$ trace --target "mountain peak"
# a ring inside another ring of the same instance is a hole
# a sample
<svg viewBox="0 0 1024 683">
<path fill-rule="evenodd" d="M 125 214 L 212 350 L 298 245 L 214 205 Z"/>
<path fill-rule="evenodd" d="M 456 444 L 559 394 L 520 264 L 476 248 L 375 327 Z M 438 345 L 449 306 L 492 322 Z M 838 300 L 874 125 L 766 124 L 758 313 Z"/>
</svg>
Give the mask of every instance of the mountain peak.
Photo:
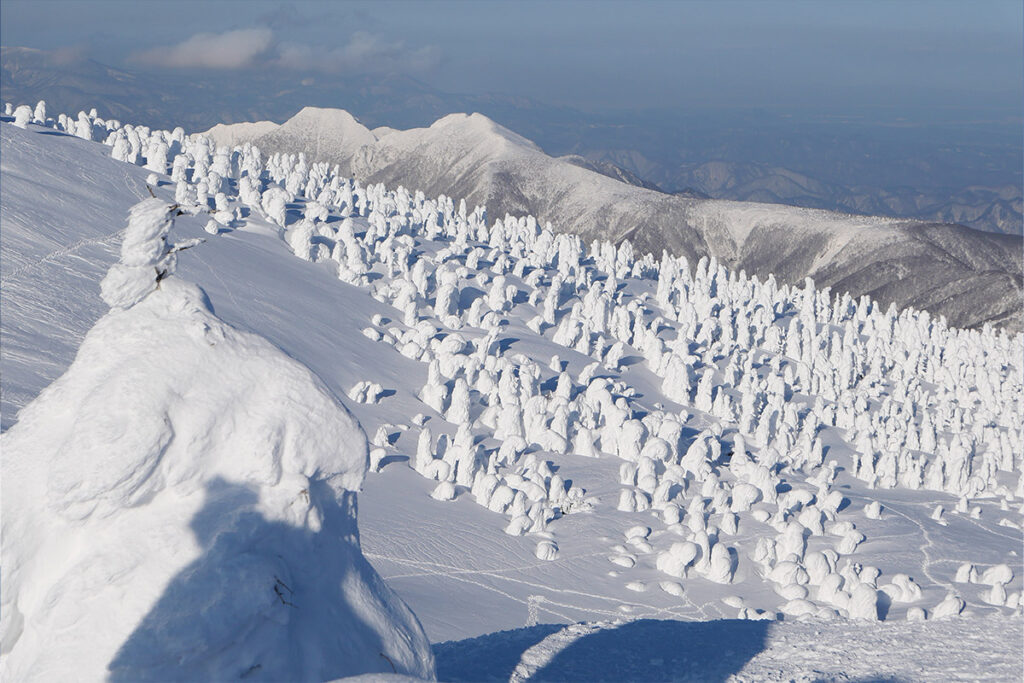
<svg viewBox="0 0 1024 683">
<path fill-rule="evenodd" d="M 342 109 L 305 107 L 278 127 L 255 138 L 253 142 L 270 150 L 294 153 L 304 152 L 319 160 L 329 157 L 337 163 L 352 156 L 359 148 L 376 142 L 376 136 L 348 112 Z"/>
<path fill-rule="evenodd" d="M 358 140 L 359 144 L 365 144 L 372 143 L 376 139 L 372 132 L 350 113 L 344 109 L 326 108 L 306 106 L 281 125 L 283 130 L 309 131 L 315 130 L 318 135 L 334 137 L 338 136 Z"/>
<path fill-rule="evenodd" d="M 305 106 L 287 121 L 286 125 L 290 123 L 316 123 L 322 125 L 358 126 L 363 127 L 356 117 L 346 110 L 337 108 L 330 108 L 310 106 Z"/>
<path fill-rule="evenodd" d="M 471 114 L 461 113 L 449 114 L 435 121 L 429 128 L 437 130 L 448 128 L 456 129 L 462 134 L 501 139 L 517 146 L 540 152 L 541 148 L 532 141 L 499 124 L 485 115 L 475 112 Z"/>
</svg>

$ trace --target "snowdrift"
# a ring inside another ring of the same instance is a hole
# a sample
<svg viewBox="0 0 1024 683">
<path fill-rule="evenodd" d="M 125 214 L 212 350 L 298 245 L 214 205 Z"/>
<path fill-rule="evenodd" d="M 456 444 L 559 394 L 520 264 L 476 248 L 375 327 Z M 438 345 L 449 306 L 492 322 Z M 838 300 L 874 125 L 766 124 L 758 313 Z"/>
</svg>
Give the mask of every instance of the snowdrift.
<svg viewBox="0 0 1024 683">
<path fill-rule="evenodd" d="M 237 330 L 219 320 L 201 288 L 172 276 L 177 247 L 166 242 L 173 206 L 153 198 L 135 206 L 118 263 L 103 282 L 103 297 L 114 308 L 89 331 L 70 369 L 21 412 L 19 422 L 3 436 L 3 677 L 7 680 L 229 680 L 324 680 L 371 672 L 401 673 L 432 679 L 433 663 L 428 641 L 415 617 L 360 554 L 355 498 L 367 468 L 367 442 L 359 423 L 310 371 L 259 336 Z"/>
</svg>

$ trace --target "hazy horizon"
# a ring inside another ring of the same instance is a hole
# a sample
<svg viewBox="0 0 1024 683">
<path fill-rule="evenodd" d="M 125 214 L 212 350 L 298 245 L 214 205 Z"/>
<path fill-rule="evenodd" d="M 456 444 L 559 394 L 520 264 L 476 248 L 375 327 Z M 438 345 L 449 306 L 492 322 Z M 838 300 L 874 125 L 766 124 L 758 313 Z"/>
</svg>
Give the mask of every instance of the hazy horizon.
<svg viewBox="0 0 1024 683">
<path fill-rule="evenodd" d="M 696 190 L 710 196 L 962 223 L 987 230 L 1021 234 L 1024 120 L 1024 3 L 1010 1 L 811 2 L 807 0 L 651 2 L 374 2 L 128 3 L 118 0 L 32 2 L 9 0 L 0 5 L 0 44 L 48 50 L 43 61 L 9 55 L 2 70 L 4 99 L 47 102 L 71 110 L 97 106 L 102 114 L 146 124 L 204 130 L 217 123 L 267 119 L 281 122 L 306 105 L 347 109 L 370 127 L 418 128 L 452 112 L 479 112 L 537 143 L 551 155 L 575 154 L 615 165 L 669 192 Z M 134 74 L 112 77 L 105 65 Z"/>
<path fill-rule="evenodd" d="M 255 71 L 278 70 L 305 81 L 342 75 L 404 74 L 445 92 L 463 94 L 493 93 L 592 111 L 617 111 L 688 108 L 767 108 L 796 115 L 845 110 L 872 111 L 889 118 L 935 117 L 938 109 L 967 120 L 1004 115 L 1020 117 L 1023 94 L 1022 3 L 1010 1 L 960 2 L 929 1 L 820 3 L 800 0 L 699 2 L 481 2 L 348 2 L 152 3 L 6 0 L 3 4 L 0 43 L 62 51 L 132 70 L 228 71 L 240 78 Z"/>
</svg>

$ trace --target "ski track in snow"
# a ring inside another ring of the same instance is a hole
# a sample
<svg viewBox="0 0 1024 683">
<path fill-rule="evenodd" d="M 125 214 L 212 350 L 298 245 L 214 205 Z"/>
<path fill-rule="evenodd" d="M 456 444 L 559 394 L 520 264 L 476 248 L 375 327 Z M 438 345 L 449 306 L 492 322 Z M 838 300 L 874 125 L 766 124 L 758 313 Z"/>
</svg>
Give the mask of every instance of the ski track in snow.
<svg viewBox="0 0 1024 683">
<path fill-rule="evenodd" d="M 919 549 L 924 557 L 924 562 L 922 565 L 922 571 L 925 575 L 933 584 L 945 587 L 948 591 L 955 591 L 954 585 L 936 578 L 930 573 L 929 569 L 935 562 L 928 551 L 934 544 L 933 540 L 926 526 L 927 522 L 923 524 L 909 515 L 888 503 L 885 507 L 915 525 L 921 532 L 925 538 L 926 544 Z"/>
<path fill-rule="evenodd" d="M 474 580 L 466 575 L 479 575 L 502 580 L 514 581 L 512 579 L 490 572 L 478 570 L 465 570 L 457 568 L 445 568 L 449 571 L 437 571 L 438 563 L 413 560 L 406 558 L 392 557 L 371 553 L 364 553 L 368 559 L 385 559 L 406 566 L 421 568 L 430 567 L 420 574 L 389 575 L 389 579 L 409 577 L 423 575 L 438 576 L 468 583 L 498 594 L 505 598 L 525 605 L 529 605 L 529 600 L 520 598 L 491 585 Z M 570 616 L 556 611 L 548 609 L 551 614 L 567 621 L 573 621 Z M 564 607 L 576 607 L 572 605 L 552 603 Z"/>
<path fill-rule="evenodd" d="M 210 273 L 220 284 L 237 310 L 240 311 L 249 328 L 253 330 L 258 329 L 252 325 L 247 311 L 247 307 L 241 305 L 235 296 L 233 289 L 207 261 L 199 254 L 194 254 L 195 258 L 206 267 Z"/>
<path fill-rule="evenodd" d="M 14 272 L 0 278 L 0 283 L 5 283 L 19 278 L 26 273 L 48 263 L 54 263 L 63 257 L 71 255 L 87 245 L 108 245 L 123 237 L 124 228 L 102 237 L 82 240 L 66 248 L 55 250 L 36 260 L 24 265 Z"/>
<path fill-rule="evenodd" d="M 13 273 L 9 273 L 0 278 L 0 284 L 16 279 L 29 272 L 47 263 L 53 263 L 61 258 L 75 253 L 83 247 L 91 245 L 108 245 L 122 238 L 126 229 L 123 228 L 98 238 L 83 239 L 68 247 L 55 250 L 32 262 L 25 264 Z M 146 198 L 139 190 L 136 182 L 126 171 L 124 177 L 125 185 L 140 201 Z"/>
<path fill-rule="evenodd" d="M 540 568 L 545 565 L 538 563 L 529 565 L 492 570 L 466 569 L 451 565 L 368 552 L 364 555 L 370 559 L 379 559 L 426 570 L 424 572 L 409 574 L 388 574 L 388 579 L 398 579 L 426 575 L 432 575 L 470 582 L 477 586 L 491 590 L 527 606 L 529 599 L 519 598 L 488 585 L 466 579 L 466 575 L 477 575 L 527 586 L 535 590 L 570 596 L 576 596 L 623 605 L 635 609 L 641 609 L 648 613 L 678 618 L 689 618 L 693 614 L 653 605 L 627 601 L 602 595 L 566 588 L 560 588 L 520 578 L 505 576 L 504 573 Z M 546 603 L 579 611 L 620 618 L 624 615 L 622 611 L 604 610 L 581 603 L 561 603 L 544 596 L 544 600 L 538 604 L 538 608 L 551 612 L 557 616 L 572 621 L 568 616 L 543 607 Z M 706 618 L 705 606 L 701 607 L 686 598 L 687 602 L 699 613 Z M 579 558 L 600 556 L 607 554 L 601 550 Z"/>
</svg>

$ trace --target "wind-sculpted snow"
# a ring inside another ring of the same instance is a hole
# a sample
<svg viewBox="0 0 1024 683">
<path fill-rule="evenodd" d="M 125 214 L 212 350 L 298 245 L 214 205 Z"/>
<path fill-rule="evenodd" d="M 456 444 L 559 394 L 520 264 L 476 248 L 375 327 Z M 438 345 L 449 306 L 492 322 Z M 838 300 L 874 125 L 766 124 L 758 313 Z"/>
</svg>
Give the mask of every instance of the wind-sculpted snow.
<svg viewBox="0 0 1024 683">
<path fill-rule="evenodd" d="M 333 394 L 346 397 L 370 437 L 370 466 L 360 516 L 366 555 L 416 611 L 433 639 L 463 638 L 542 619 L 563 622 L 627 619 L 896 620 L 1021 613 L 1022 338 L 991 327 L 963 331 L 930 314 L 818 289 L 809 280 L 795 287 L 729 270 L 715 259 L 641 255 L 628 240 L 615 244 L 551 232 L 531 217 L 494 216 L 446 197 L 362 184 L 304 156 L 263 155 L 251 145 L 221 149 L 204 138 L 112 126 L 109 150 L 139 166 L 163 157 L 169 176 L 153 172 L 154 193 L 206 211 L 179 219 L 184 235 L 208 240 L 179 254 L 178 270 L 210 292 L 222 320 L 259 332 L 322 378 Z M 3 133 L 39 148 L 62 142 L 31 124 L 23 132 L 5 124 Z M 96 161 L 96 173 L 118 177 L 119 161 Z M 24 288 L 19 310 L 31 309 L 32 289 Z"/>
<path fill-rule="evenodd" d="M 96 164 L 106 162 L 111 149 L 98 145 L 74 145 L 75 139 L 54 135 L 50 145 L 32 144 L 37 136 L 17 136 L 4 124 L 0 165 L 3 180 L 0 191 L 0 294 L 5 320 L 0 354 L 3 370 L 1 423 L 5 430 L 14 422 L 16 408 L 24 405 L 65 370 L 86 332 L 108 309 L 98 295 L 98 282 L 115 261 L 128 207 L 147 196 L 144 168 L 123 165 L 108 175 L 95 173 Z M 9 323 L 17 315 L 18 325 Z M 66 153 L 73 147 L 78 154 Z"/>
<path fill-rule="evenodd" d="M 195 242 L 168 243 L 168 232 L 177 206 L 152 198 L 134 207 L 118 262 L 102 282 L 103 298 L 114 308 L 88 332 L 70 369 L 23 410 L 3 440 L 3 673 L 9 680 L 222 680 L 247 676 L 267 680 L 323 680 L 376 671 L 432 676 L 432 656 L 420 624 L 362 557 L 359 549 L 355 496 L 367 469 L 366 439 L 356 421 L 308 370 L 256 335 L 235 330 L 215 317 L 201 288 L 173 277 L 177 254 Z"/>
<path fill-rule="evenodd" d="M 251 141 L 267 152 L 306 153 L 310 159 L 336 164 L 365 182 L 418 188 L 430 196 L 445 195 L 464 198 L 469 205 L 486 206 L 492 215 L 533 215 L 556 231 L 580 235 L 585 241 L 630 239 L 638 251 L 660 254 L 663 249 L 692 261 L 712 256 L 728 268 L 793 285 L 810 276 L 819 284 L 856 298 L 867 293 L 885 306 L 912 307 L 946 317 L 956 327 L 979 327 L 986 321 L 1019 332 L 1022 324 L 1022 242 L 1019 236 L 997 235 L 954 225 L 851 215 L 771 204 L 685 198 L 637 186 L 566 159 L 549 158 L 536 145 L 480 115 L 449 114 L 427 128 L 398 131 L 368 142 L 373 134 L 339 110 L 305 110 L 270 133 L 247 134 L 241 123 L 209 131 L 220 140 Z M 333 147 L 320 143 L 320 139 L 334 139 Z"/>
</svg>

